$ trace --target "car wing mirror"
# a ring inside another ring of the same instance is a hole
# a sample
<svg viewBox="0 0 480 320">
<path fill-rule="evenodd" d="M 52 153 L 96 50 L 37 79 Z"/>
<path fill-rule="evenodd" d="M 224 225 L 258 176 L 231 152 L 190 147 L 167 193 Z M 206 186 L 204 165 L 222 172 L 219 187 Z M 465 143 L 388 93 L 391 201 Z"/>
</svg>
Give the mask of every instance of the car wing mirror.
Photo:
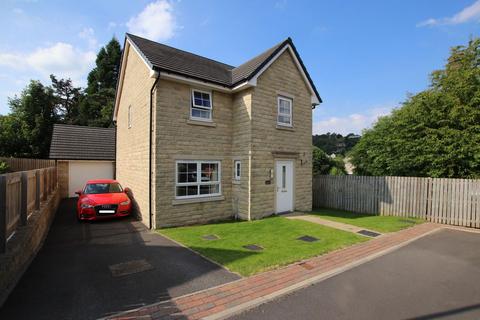
<svg viewBox="0 0 480 320">
<path fill-rule="evenodd" d="M 77 190 L 76 192 L 75 190 L 75 195 L 76 193 L 79 197 L 82 193 L 82 190 Z"/>
</svg>

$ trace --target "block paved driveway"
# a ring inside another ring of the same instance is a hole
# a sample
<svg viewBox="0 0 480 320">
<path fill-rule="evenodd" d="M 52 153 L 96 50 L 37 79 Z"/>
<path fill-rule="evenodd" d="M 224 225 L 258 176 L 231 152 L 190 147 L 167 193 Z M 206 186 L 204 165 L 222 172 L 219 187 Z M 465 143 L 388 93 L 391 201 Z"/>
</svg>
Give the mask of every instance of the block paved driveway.
<svg viewBox="0 0 480 320">
<path fill-rule="evenodd" d="M 150 232 L 139 222 L 130 219 L 95 223 L 77 223 L 74 213 L 75 199 L 68 199 L 61 203 L 56 216 L 44 245 L 0 311 L 0 319 L 93 319 L 204 289 L 238 279 L 238 276 L 225 270 L 161 236 Z M 135 260 L 145 259 L 155 269 L 118 277 L 113 277 L 108 266 Z"/>
<path fill-rule="evenodd" d="M 309 287 L 265 304 L 232 318 L 237 320 L 258 319 L 378 319 L 480 319 L 480 233 L 474 233 L 444 229 L 416 241 L 400 249 Z"/>
</svg>

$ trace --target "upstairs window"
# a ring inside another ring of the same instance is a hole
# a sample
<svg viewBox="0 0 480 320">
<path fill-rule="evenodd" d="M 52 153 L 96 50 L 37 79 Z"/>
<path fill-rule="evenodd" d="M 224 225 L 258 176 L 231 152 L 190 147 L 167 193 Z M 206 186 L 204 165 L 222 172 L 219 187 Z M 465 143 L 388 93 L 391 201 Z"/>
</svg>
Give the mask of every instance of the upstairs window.
<svg viewBox="0 0 480 320">
<path fill-rule="evenodd" d="M 131 128 L 132 126 L 132 107 L 133 106 L 129 105 L 128 110 L 128 128 Z"/>
<path fill-rule="evenodd" d="M 207 121 L 211 121 L 212 117 L 212 105 L 211 92 L 196 90 L 192 90 L 191 118 L 195 120 Z"/>
<path fill-rule="evenodd" d="M 239 160 L 235 160 L 234 163 L 234 178 L 237 182 L 238 181 L 241 179 L 241 161 Z"/>
<path fill-rule="evenodd" d="M 292 99 L 280 96 L 278 98 L 278 108 L 277 123 L 278 125 L 287 126 L 292 126 L 292 106 L 293 102 Z"/>
</svg>

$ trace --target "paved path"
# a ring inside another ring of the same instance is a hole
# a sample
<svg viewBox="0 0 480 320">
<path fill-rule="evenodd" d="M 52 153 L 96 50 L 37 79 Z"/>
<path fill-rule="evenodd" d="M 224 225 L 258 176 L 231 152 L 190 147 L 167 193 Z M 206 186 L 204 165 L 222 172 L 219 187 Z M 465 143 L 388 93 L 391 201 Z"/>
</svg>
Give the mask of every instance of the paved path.
<svg viewBox="0 0 480 320">
<path fill-rule="evenodd" d="M 380 237 L 317 257 L 279 269 L 253 276 L 203 291 L 170 300 L 166 302 L 154 304 L 129 312 L 113 316 L 112 319 L 124 319 L 128 317 L 146 317 L 150 319 L 178 318 L 187 319 L 221 319 L 281 296 L 300 289 L 366 262 L 426 235 L 442 228 L 442 226 L 430 223 L 425 223 L 395 233 L 387 234 Z M 361 299 L 361 294 L 357 298 Z M 299 317 L 290 317 L 294 319 Z"/>
<path fill-rule="evenodd" d="M 286 215 L 286 219 L 302 220 L 318 224 L 345 231 L 356 233 L 360 231 L 364 230 L 378 234 L 380 234 L 379 232 L 367 229 L 352 225 L 338 222 L 325 219 L 315 216 L 309 215 L 303 215 L 293 214 L 291 215 Z"/>
<path fill-rule="evenodd" d="M 240 278 L 165 238 L 148 230 L 139 222 L 128 220 L 122 220 L 94 223 L 77 223 L 74 214 L 74 201 L 62 201 L 45 244 L 0 311 L 0 319 L 93 319 L 130 309 L 226 283 Z M 113 278 L 110 267 L 115 271 L 132 272 L 146 269 L 150 270 Z M 120 265 L 130 261 L 132 265 Z"/>
<path fill-rule="evenodd" d="M 234 317 L 235 320 L 266 319 L 278 320 L 305 319 L 388 319 L 480 319 L 480 234 L 446 229 L 418 240 L 398 250 L 319 283 L 268 303 Z"/>
</svg>

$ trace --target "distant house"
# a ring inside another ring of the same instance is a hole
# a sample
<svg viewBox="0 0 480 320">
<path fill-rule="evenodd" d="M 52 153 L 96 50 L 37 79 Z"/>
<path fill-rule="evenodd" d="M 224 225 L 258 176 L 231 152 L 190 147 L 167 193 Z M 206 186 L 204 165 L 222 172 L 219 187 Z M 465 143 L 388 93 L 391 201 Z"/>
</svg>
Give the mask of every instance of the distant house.
<svg viewBox="0 0 480 320">
<path fill-rule="evenodd" d="M 50 148 L 49 158 L 57 160 L 57 167 L 60 186 L 64 187 L 61 191 L 61 197 L 71 197 L 75 196 L 75 191 L 82 189 L 88 179 L 114 178 L 115 162 L 115 128 L 102 128 L 71 125 L 55 124 L 53 129 L 52 140 Z"/>
<path fill-rule="evenodd" d="M 312 109 L 322 101 L 291 39 L 285 40 L 252 59 L 237 67 L 216 61 L 132 35 L 126 34 L 114 113 L 117 129 L 116 175 L 122 184 L 131 188 L 139 211 L 144 222 L 152 228 L 199 223 L 235 217 L 248 220 L 296 210 L 309 211 L 312 206 Z"/>
</svg>

